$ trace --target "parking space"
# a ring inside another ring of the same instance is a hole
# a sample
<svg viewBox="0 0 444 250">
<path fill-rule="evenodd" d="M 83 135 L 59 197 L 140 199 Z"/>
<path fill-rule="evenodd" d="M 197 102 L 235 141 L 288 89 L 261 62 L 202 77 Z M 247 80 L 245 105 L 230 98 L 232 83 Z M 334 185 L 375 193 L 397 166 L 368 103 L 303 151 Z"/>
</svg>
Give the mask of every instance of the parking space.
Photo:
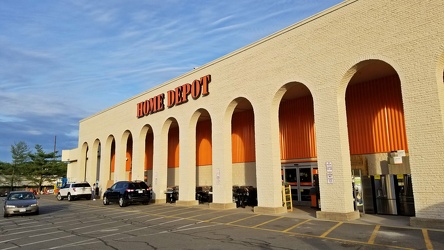
<svg viewBox="0 0 444 250">
<path fill-rule="evenodd" d="M 361 242 L 367 242 L 370 240 L 376 226 L 372 225 L 362 225 L 356 224 L 344 223 L 336 230 L 334 230 L 328 234 L 328 237 L 347 240 L 351 240 Z"/>
<path fill-rule="evenodd" d="M 364 246 L 376 249 L 394 248 L 401 249 L 444 249 L 444 230 L 432 230 L 382 225 L 374 225 L 320 220 L 313 218 L 296 218 L 294 214 L 268 215 L 253 213 L 251 208 L 226 210 L 211 209 L 204 205 L 185 207 L 169 204 L 132 205 L 122 208 L 115 204 L 104 206 L 100 200 L 58 201 L 52 196 L 41 196 L 41 214 L 37 216 L 17 216 L 0 219 L 0 249 L 26 248 L 31 249 L 56 249 L 60 248 L 85 249 L 143 249 L 149 246 L 173 247 L 173 243 L 186 244 L 186 248 L 201 249 L 216 244 L 230 248 L 235 244 L 238 249 L 256 249 L 259 242 L 267 242 L 271 248 L 300 246 L 308 244 L 313 248 L 319 248 L 328 242 L 331 249 L 358 249 Z"/>
<path fill-rule="evenodd" d="M 376 244 L 401 246 L 401 247 L 417 249 L 423 249 L 426 247 L 424 238 L 421 230 L 415 229 L 397 228 L 387 227 L 381 226 L 380 230 L 378 231 L 378 235 L 375 240 Z M 444 236 L 444 234 L 441 235 Z"/>
</svg>

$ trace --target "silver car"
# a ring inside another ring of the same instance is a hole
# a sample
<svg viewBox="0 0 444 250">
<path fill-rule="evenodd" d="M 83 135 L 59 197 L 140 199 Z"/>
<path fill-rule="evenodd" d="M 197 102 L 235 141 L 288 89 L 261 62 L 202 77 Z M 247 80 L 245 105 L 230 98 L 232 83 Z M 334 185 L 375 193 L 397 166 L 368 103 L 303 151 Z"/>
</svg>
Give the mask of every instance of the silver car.
<svg viewBox="0 0 444 250">
<path fill-rule="evenodd" d="M 4 201 L 3 209 L 4 211 L 4 217 L 8 217 L 9 215 L 24 214 L 39 214 L 39 210 L 38 199 L 40 197 L 36 197 L 33 192 L 25 191 L 11 191 L 8 195 Z"/>
</svg>

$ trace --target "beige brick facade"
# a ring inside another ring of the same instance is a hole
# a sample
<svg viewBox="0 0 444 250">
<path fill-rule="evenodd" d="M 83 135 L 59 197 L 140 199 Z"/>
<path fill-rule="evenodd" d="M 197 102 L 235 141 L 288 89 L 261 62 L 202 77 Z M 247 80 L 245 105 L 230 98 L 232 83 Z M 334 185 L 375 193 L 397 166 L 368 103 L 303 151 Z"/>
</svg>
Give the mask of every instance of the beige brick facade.
<svg viewBox="0 0 444 250">
<path fill-rule="evenodd" d="M 134 141 L 132 179 L 143 179 L 145 136 L 149 130 L 154 133 L 154 168 L 151 173 L 156 200 L 164 199 L 163 193 L 167 186 L 174 184 L 180 186 L 180 202 L 194 205 L 196 185 L 204 184 L 203 179 L 196 180 L 196 171 L 205 179 L 212 177 L 204 183 L 213 186 L 213 206 L 232 207 L 232 186 L 237 184 L 256 185 L 258 190 L 258 206 L 255 211 L 283 212 L 281 192 L 281 170 L 278 110 L 282 98 L 289 88 L 301 84 L 307 87 L 313 97 L 316 132 L 317 157 L 322 209 L 317 215 L 322 218 L 352 219 L 360 215 L 354 211 L 350 171 L 351 167 L 346 114 L 345 93 L 352 77 L 363 79 L 384 73 L 378 65 L 390 65 L 400 78 L 409 150 L 409 158 L 414 190 L 416 217 L 412 219 L 412 224 L 430 221 L 444 221 L 444 91 L 443 80 L 444 58 L 444 1 L 423 1 L 349 0 L 238 50 L 85 119 L 80 122 L 78 149 L 63 152 L 63 158 L 73 162 L 69 165 L 68 176 L 71 180 L 108 180 L 112 137 L 116 141 L 116 167 L 113 180 L 125 179 L 125 149 L 128 136 L 130 132 Z M 254 112 L 256 163 L 233 164 L 231 157 L 231 119 L 234 109 L 245 101 L 249 102 Z M 136 118 L 136 104 L 199 78 L 211 74 L 210 94 L 141 118 Z M 210 115 L 212 123 L 213 160 L 210 169 L 196 169 L 195 129 L 199 116 L 203 113 Z M 180 127 L 180 168 L 167 170 L 167 146 L 168 130 L 173 121 Z M 327 184 L 325 162 L 332 162 L 334 183 Z M 100 163 L 100 176 L 96 176 L 95 168 Z M 100 141 L 101 157 L 96 157 Z M 107 183 L 101 181 L 100 185 L 103 189 Z M 168 178 L 173 175 L 177 177 L 173 180 Z M 249 173 L 256 173 L 254 179 Z"/>
</svg>

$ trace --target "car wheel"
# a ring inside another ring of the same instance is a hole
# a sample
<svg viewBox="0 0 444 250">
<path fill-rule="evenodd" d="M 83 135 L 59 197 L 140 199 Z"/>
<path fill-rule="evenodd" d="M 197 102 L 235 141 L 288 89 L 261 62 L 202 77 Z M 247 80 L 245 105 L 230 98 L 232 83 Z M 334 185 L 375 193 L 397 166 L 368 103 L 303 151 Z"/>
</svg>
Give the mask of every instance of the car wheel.
<svg viewBox="0 0 444 250">
<path fill-rule="evenodd" d="M 67 197 L 68 201 L 72 201 L 73 199 L 73 198 L 69 192 Z"/>
<path fill-rule="evenodd" d="M 123 197 L 119 197 L 119 206 L 121 207 L 125 207 L 126 205 L 126 203 Z"/>
<path fill-rule="evenodd" d="M 63 200 L 63 198 L 59 192 L 56 197 L 58 201 L 59 199 L 59 201 Z"/>
<path fill-rule="evenodd" d="M 4 216 L 5 218 L 9 216 L 8 215 L 5 211 L 4 213 Z"/>
<path fill-rule="evenodd" d="M 93 196 L 90 195 L 86 197 L 87 200 L 91 200 L 91 197 Z"/>
<path fill-rule="evenodd" d="M 38 215 L 39 215 L 39 210 L 38 210 L 33 214 Z"/>
<path fill-rule="evenodd" d="M 109 205 L 109 201 L 105 195 L 103 198 L 103 204 L 105 205 Z"/>
</svg>

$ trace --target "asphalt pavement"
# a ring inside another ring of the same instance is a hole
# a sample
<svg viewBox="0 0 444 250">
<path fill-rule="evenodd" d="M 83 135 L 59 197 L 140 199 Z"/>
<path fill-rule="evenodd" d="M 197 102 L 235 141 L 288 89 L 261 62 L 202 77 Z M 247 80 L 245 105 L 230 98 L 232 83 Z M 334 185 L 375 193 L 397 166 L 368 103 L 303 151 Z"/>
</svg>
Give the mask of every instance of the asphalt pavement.
<svg viewBox="0 0 444 250">
<path fill-rule="evenodd" d="M 341 222 L 315 219 L 315 209 L 296 207 L 293 212 L 275 215 L 253 213 L 253 207 L 224 210 L 210 209 L 206 203 L 195 206 L 181 206 L 174 204 L 131 205 L 122 208 L 115 204 L 104 206 L 100 199 L 96 200 L 57 201 L 54 195 L 42 195 L 40 200 L 41 206 L 41 214 L 36 216 L 16 216 L 0 219 L 0 249 L 92 249 L 268 249 L 444 249 L 444 230 L 438 230 L 409 227 L 409 217 L 395 216 L 364 215 L 361 219 L 349 222 Z"/>
</svg>

